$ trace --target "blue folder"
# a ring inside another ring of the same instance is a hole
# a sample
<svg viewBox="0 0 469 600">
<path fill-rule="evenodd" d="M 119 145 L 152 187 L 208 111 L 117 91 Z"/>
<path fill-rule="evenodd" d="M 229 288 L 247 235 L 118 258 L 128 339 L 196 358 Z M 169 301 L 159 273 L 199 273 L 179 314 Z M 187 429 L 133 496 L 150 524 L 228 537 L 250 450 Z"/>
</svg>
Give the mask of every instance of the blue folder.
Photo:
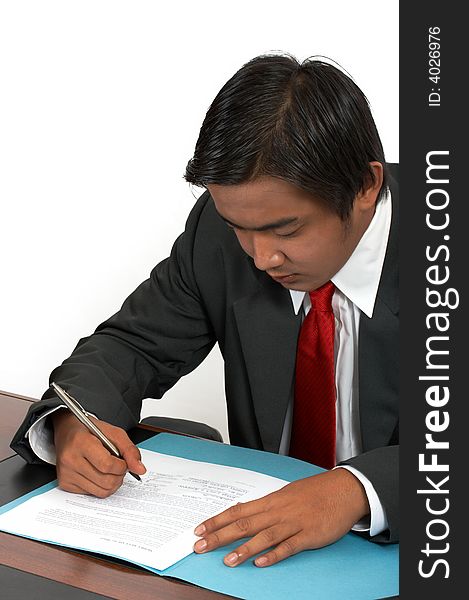
<svg viewBox="0 0 469 600">
<path fill-rule="evenodd" d="M 239 542 L 202 555 L 192 554 L 163 571 L 151 570 L 163 576 L 171 576 L 219 592 L 248 600 L 282 600 L 286 598 L 324 600 L 374 600 L 397 595 L 399 587 L 399 548 L 397 544 L 387 545 L 375 544 L 351 532 L 337 542 L 327 547 L 315 550 L 304 551 L 284 561 L 266 568 L 258 568 L 250 561 L 234 568 L 226 567 L 223 563 L 223 557 L 238 546 Z M 323 470 L 307 463 L 289 457 L 171 434 L 160 434 L 141 443 L 139 447 L 167 454 L 195 460 L 249 469 L 290 481 L 317 474 Z M 55 481 L 0 508 L 0 514 L 31 497 L 54 487 Z"/>
</svg>

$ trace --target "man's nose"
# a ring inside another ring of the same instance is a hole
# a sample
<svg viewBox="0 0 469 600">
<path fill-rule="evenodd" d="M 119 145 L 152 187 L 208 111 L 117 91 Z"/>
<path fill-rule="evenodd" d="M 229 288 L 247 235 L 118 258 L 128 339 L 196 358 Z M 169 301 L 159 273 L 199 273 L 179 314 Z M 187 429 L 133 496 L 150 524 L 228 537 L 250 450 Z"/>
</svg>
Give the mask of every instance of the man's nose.
<svg viewBox="0 0 469 600">
<path fill-rule="evenodd" d="M 261 234 L 254 237 L 252 241 L 253 247 L 253 259 L 256 267 L 260 270 L 264 271 L 277 268 L 283 264 L 284 260 L 283 254 L 281 253 L 267 236 Z"/>
</svg>

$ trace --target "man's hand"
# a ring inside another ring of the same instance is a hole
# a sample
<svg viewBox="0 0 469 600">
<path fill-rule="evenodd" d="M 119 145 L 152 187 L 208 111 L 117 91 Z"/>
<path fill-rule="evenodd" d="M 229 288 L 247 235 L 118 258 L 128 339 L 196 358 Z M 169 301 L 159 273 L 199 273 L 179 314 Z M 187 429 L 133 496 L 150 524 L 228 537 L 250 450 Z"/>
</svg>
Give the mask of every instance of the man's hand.
<svg viewBox="0 0 469 600">
<path fill-rule="evenodd" d="M 143 474 L 146 470 L 140 459 L 140 452 L 130 440 L 124 430 L 94 418 L 90 417 L 102 431 L 114 444 L 122 455 L 123 459 L 116 458 L 107 450 L 97 438 L 93 435 L 78 421 L 76 417 L 66 410 L 58 410 L 51 415 L 54 431 L 54 436 L 57 458 L 57 471 L 59 487 L 69 492 L 90 494 L 102 498 L 108 497 L 120 487 L 126 472 L 131 471 L 137 474 Z"/>
<path fill-rule="evenodd" d="M 369 506 L 363 486 L 355 476 L 345 469 L 337 469 L 288 484 L 282 489 L 257 500 L 237 504 L 198 526 L 194 532 L 203 538 L 197 541 L 194 547 L 195 552 L 203 553 L 246 537 L 251 538 L 225 557 L 224 561 L 227 566 L 236 566 L 272 547 L 272 549 L 256 558 L 254 564 L 260 567 L 269 566 L 303 550 L 317 548 L 330 544 L 345 535 L 354 524 L 369 513 Z"/>
</svg>

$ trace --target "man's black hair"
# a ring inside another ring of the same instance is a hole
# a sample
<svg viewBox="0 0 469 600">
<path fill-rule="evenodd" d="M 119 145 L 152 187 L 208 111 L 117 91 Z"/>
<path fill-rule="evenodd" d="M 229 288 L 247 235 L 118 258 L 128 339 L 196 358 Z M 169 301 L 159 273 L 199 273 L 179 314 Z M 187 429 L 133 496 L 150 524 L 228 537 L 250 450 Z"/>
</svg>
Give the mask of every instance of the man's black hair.
<svg viewBox="0 0 469 600">
<path fill-rule="evenodd" d="M 384 166 L 384 180 L 381 195 L 386 186 L 387 178 L 383 148 L 366 97 L 353 80 L 335 66 L 311 57 L 301 63 L 291 55 L 266 54 L 252 59 L 233 75 L 221 89 L 210 106 L 202 125 L 193 157 L 188 163 L 184 177 L 189 183 L 202 187 L 212 184 L 230 185 L 248 182 L 264 176 L 277 177 L 305 190 L 323 201 L 344 220 L 349 216 L 355 196 L 375 179 L 369 163 L 377 160 Z"/>
</svg>

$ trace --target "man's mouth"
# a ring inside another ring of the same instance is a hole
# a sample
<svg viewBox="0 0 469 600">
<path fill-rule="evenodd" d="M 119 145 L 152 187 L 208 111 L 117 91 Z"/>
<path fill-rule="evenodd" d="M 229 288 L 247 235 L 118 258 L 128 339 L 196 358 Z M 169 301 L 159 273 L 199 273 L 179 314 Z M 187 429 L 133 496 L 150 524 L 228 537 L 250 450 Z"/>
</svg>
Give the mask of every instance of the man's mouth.
<svg viewBox="0 0 469 600">
<path fill-rule="evenodd" d="M 282 275 L 278 274 L 273 274 L 269 273 L 269 274 L 275 281 L 282 282 L 286 282 L 294 278 L 295 277 L 295 273 Z"/>
</svg>

